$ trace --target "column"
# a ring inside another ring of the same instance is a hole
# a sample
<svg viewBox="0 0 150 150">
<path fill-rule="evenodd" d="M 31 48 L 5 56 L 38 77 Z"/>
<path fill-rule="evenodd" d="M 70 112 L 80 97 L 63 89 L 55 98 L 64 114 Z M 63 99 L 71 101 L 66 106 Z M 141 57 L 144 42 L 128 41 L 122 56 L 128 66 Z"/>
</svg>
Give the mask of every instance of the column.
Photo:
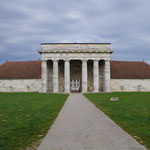
<svg viewBox="0 0 150 150">
<path fill-rule="evenodd" d="M 64 71 L 64 81 L 65 93 L 70 93 L 70 61 L 69 60 L 65 60 Z"/>
<path fill-rule="evenodd" d="M 85 93 L 87 92 L 87 60 L 82 60 L 82 92 Z"/>
<path fill-rule="evenodd" d="M 53 93 L 57 93 L 58 91 L 58 59 L 54 59 L 53 62 Z"/>
<path fill-rule="evenodd" d="M 47 82 L 48 76 L 47 64 L 47 60 L 42 60 L 42 87 L 41 91 L 42 93 L 46 93 L 48 88 Z"/>
<path fill-rule="evenodd" d="M 94 79 L 93 80 L 93 84 L 94 92 L 99 92 L 99 61 L 98 60 L 94 60 L 93 65 L 93 75 Z"/>
<path fill-rule="evenodd" d="M 104 73 L 104 89 L 103 87 L 104 91 L 105 92 L 110 92 L 110 60 L 105 60 Z"/>
</svg>

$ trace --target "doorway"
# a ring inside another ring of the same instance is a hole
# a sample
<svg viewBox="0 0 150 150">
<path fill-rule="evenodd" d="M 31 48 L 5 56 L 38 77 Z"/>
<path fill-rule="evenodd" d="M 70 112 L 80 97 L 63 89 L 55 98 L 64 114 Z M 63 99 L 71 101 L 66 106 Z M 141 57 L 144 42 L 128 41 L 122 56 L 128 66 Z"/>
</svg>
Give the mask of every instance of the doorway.
<svg viewBox="0 0 150 150">
<path fill-rule="evenodd" d="M 82 85 L 81 87 L 82 79 L 82 64 L 81 60 L 71 60 L 70 63 L 70 91 L 73 92 L 81 92 L 82 90 Z"/>
<path fill-rule="evenodd" d="M 80 86 L 81 88 L 80 84 L 80 80 L 78 79 L 72 79 L 70 83 L 71 92 L 80 92 Z"/>
</svg>

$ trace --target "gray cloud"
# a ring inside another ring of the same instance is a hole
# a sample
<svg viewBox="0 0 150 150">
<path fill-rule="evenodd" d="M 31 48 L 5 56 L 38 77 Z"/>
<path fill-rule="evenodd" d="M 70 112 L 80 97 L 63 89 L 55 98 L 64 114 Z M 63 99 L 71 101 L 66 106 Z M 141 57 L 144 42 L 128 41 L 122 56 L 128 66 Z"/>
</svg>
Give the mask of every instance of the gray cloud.
<svg viewBox="0 0 150 150">
<path fill-rule="evenodd" d="M 115 49 L 115 53 L 112 55 L 112 59 L 123 60 L 143 60 L 149 62 L 150 46 L 150 29 L 149 31 L 150 21 L 149 17 L 150 11 L 149 7 L 150 5 L 150 0 L 128 0 L 124 1 L 116 0 L 91 0 L 63 0 L 54 0 L 56 1 L 48 0 L 39 1 L 41 0 L 14 0 L 12 1 L 6 0 L 1 2 L 0 9 L 0 64 L 6 60 L 32 60 L 39 59 L 40 55 L 36 52 L 41 48 L 40 45 L 41 42 L 112 42 L 112 48 Z"/>
</svg>

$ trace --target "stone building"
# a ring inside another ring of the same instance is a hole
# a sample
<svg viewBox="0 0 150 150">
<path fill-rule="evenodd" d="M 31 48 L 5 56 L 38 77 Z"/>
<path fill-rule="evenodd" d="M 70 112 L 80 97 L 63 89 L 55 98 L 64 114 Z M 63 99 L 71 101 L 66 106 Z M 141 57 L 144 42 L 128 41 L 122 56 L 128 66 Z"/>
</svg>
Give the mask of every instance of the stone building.
<svg viewBox="0 0 150 150">
<path fill-rule="evenodd" d="M 100 92 L 123 91 L 150 91 L 150 65 L 144 62 L 128 61 L 112 61 L 110 57 L 113 51 L 110 47 L 111 43 L 42 43 L 42 49 L 38 51 L 41 55 L 41 61 L 34 61 L 12 62 L 6 62 L 0 66 L 0 92 L 44 92 L 62 93 L 79 92 L 83 93 L 92 92 Z"/>
</svg>

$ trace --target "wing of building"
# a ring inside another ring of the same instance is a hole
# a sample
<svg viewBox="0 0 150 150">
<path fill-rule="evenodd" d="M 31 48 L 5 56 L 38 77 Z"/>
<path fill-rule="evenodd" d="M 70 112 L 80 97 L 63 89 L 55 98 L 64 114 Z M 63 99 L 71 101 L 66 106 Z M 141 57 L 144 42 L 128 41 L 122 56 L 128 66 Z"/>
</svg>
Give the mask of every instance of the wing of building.
<svg viewBox="0 0 150 150">
<path fill-rule="evenodd" d="M 114 51 L 110 49 L 110 43 L 47 43 L 42 43 L 42 50 L 38 51 L 41 55 L 41 61 L 34 61 L 6 62 L 0 65 L 0 92 L 48 92 L 61 93 L 80 92 L 84 93 L 89 92 L 100 92 L 123 91 L 150 91 L 150 65 L 144 62 L 136 61 L 110 61 L 110 55 Z"/>
</svg>

